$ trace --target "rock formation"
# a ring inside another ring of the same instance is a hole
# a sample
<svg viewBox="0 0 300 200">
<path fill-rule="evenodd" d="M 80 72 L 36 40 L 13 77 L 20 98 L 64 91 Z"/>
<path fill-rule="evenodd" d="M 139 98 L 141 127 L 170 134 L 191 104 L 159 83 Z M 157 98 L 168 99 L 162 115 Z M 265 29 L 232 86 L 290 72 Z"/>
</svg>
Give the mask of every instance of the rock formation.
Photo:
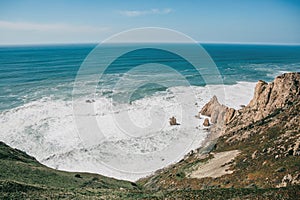
<svg viewBox="0 0 300 200">
<path fill-rule="evenodd" d="M 161 188 L 168 189 L 189 188 L 193 189 L 222 188 L 263 188 L 290 187 L 299 187 L 300 181 L 299 162 L 300 164 L 300 101 L 300 73 L 288 73 L 277 77 L 272 83 L 267 83 L 263 81 L 259 81 L 256 86 L 254 96 L 250 103 L 246 106 L 238 110 L 233 109 L 220 104 L 215 96 L 201 109 L 200 114 L 211 117 L 210 133 L 206 143 L 200 148 L 190 153 L 178 163 L 159 171 L 152 176 L 143 180 L 144 184 L 147 188 Z M 219 163 L 214 170 L 209 164 L 209 170 L 212 170 L 212 176 L 201 172 L 201 176 L 193 176 L 191 175 L 202 171 L 205 164 L 213 162 L 217 153 L 230 153 L 235 150 L 241 153 L 232 160 L 219 165 Z M 233 172 L 216 178 L 215 173 L 224 168 L 228 169 Z"/>
<path fill-rule="evenodd" d="M 218 101 L 216 96 L 212 96 L 214 97 L 204 106 L 200 112 L 203 116 L 204 115 L 211 117 L 211 122 L 213 123 L 217 123 L 217 121 L 221 121 L 223 119 L 225 112 L 226 108 L 225 106 L 220 104 Z"/>
<path fill-rule="evenodd" d="M 170 121 L 169 122 L 171 126 L 175 125 L 179 125 L 177 122 L 175 117 L 174 116 L 169 119 Z"/>
<path fill-rule="evenodd" d="M 207 126 L 206 127 L 210 126 L 210 123 L 208 118 L 205 118 L 204 123 L 203 121 L 203 126 Z"/>
<path fill-rule="evenodd" d="M 211 117 L 211 122 L 214 123 L 227 123 L 235 116 L 236 112 L 236 110 L 232 108 L 229 108 L 224 105 L 221 105 L 218 101 L 217 97 L 215 96 L 213 96 L 211 100 L 205 105 L 199 113 L 203 115 L 205 115 Z"/>
<path fill-rule="evenodd" d="M 220 104 L 215 96 L 204 106 L 200 112 L 202 115 L 206 115 L 211 117 L 211 122 L 215 124 L 211 130 L 220 132 L 220 136 L 221 135 L 237 132 L 236 131 L 246 127 L 267 117 L 274 112 L 278 112 L 283 109 L 295 102 L 299 102 L 300 98 L 300 73 L 286 73 L 275 78 L 274 82 L 268 83 L 259 80 L 255 88 L 254 96 L 248 105 L 238 110 L 233 109 Z"/>
</svg>

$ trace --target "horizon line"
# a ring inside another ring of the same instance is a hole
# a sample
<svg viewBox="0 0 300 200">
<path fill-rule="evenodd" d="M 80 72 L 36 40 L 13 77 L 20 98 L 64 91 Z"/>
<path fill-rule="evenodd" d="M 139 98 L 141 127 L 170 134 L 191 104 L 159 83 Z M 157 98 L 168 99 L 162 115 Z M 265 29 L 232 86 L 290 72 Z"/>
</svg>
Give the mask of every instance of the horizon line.
<svg viewBox="0 0 300 200">
<path fill-rule="evenodd" d="M 50 45 L 48 46 L 57 45 L 98 45 L 102 43 L 103 42 L 56 42 L 50 43 L 44 42 L 46 43 L 16 43 L 4 44 L 0 44 L 0 47 L 11 46 L 43 46 Z M 197 43 L 202 45 L 203 44 L 219 44 L 238 45 L 269 45 L 296 46 L 300 46 L 300 43 L 279 43 L 259 42 L 226 42 L 208 41 L 204 41 L 206 42 L 200 41 L 194 41 Z M 143 44 L 143 43 L 147 44 L 151 43 L 156 44 L 160 43 L 163 44 L 190 44 L 187 42 L 179 42 L 173 41 L 175 42 L 163 42 L 159 41 L 161 42 L 124 42 L 104 43 L 107 44 Z"/>
</svg>

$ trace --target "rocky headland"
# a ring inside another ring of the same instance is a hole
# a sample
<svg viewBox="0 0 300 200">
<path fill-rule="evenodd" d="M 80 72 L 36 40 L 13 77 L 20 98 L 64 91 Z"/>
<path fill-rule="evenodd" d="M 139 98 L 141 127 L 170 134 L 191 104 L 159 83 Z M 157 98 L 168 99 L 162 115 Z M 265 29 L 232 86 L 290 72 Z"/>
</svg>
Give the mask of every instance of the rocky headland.
<svg viewBox="0 0 300 200">
<path fill-rule="evenodd" d="M 262 81 L 257 82 L 253 98 L 249 104 L 237 110 L 233 109 L 221 104 L 215 96 L 200 110 L 199 114 L 205 115 L 210 117 L 210 134 L 203 147 L 192 152 L 178 163 L 159 171 L 155 175 L 139 181 L 147 188 L 156 190 L 163 189 L 191 189 L 189 190 L 220 188 L 253 188 L 260 189 L 289 187 L 299 187 L 300 181 L 300 114 L 300 73 L 286 73 L 275 78 L 273 82 L 269 83 Z M 299 191 L 295 192 L 299 195 Z"/>
</svg>

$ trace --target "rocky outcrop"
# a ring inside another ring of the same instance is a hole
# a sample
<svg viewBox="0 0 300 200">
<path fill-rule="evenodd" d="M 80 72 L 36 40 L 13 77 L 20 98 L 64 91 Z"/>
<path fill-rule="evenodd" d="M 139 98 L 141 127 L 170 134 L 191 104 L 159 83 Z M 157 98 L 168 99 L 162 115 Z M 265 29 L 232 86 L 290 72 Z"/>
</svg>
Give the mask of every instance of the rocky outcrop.
<svg viewBox="0 0 300 200">
<path fill-rule="evenodd" d="M 300 101 L 300 73 L 287 73 L 280 76 L 276 77 L 274 81 L 270 83 L 267 83 L 263 81 L 259 81 L 256 86 L 253 98 L 247 106 L 235 112 L 237 112 L 235 116 L 231 121 L 231 123 L 227 123 L 223 130 L 223 134 L 232 134 L 242 129 L 249 129 L 253 124 L 258 123 L 264 123 L 265 120 L 271 118 L 294 105 Z M 245 131 L 242 138 L 247 137 L 252 133 Z M 294 122 L 287 121 L 286 126 Z M 297 120 L 297 117 L 290 120 Z"/>
<path fill-rule="evenodd" d="M 213 96 L 211 100 L 207 103 L 205 105 L 201 110 L 199 113 L 203 115 L 205 115 L 211 117 L 211 116 L 213 113 L 214 111 L 215 113 L 216 107 L 217 107 L 221 106 L 216 96 Z"/>
<path fill-rule="evenodd" d="M 267 83 L 263 81 L 259 81 L 256 86 L 255 90 L 254 97 L 248 105 L 246 110 L 250 110 L 254 111 L 252 118 L 253 121 L 257 121 L 265 117 L 269 114 L 273 112 L 277 109 L 282 108 L 293 103 L 297 99 L 299 99 L 300 91 L 299 89 L 300 73 L 287 73 L 277 77 L 272 83 Z"/>
<path fill-rule="evenodd" d="M 223 119 L 225 114 L 226 108 L 225 106 L 220 104 L 216 96 L 212 96 L 214 97 L 204 106 L 200 112 L 200 114 L 205 115 L 211 118 L 211 122 L 214 123 L 221 122 Z"/>
<path fill-rule="evenodd" d="M 225 113 L 224 120 L 225 124 L 226 124 L 230 123 L 235 116 L 238 112 L 234 109 L 232 108 L 228 108 L 227 106 Z"/>
<path fill-rule="evenodd" d="M 215 96 L 213 96 L 211 100 L 205 105 L 199 113 L 202 115 L 205 115 L 211 117 L 211 122 L 214 123 L 222 124 L 225 123 L 225 124 L 231 121 L 234 117 L 236 113 L 236 110 L 228 107 L 219 103 L 217 97 Z"/>
<path fill-rule="evenodd" d="M 295 175 L 294 177 L 290 174 L 288 174 L 284 176 L 280 184 L 277 185 L 277 187 L 285 187 L 289 185 L 293 185 L 298 184 L 300 183 L 300 174 Z"/>
<path fill-rule="evenodd" d="M 174 116 L 169 119 L 170 120 L 169 123 L 171 126 L 175 125 L 179 125 L 177 122 L 176 118 Z"/>
<path fill-rule="evenodd" d="M 203 126 L 207 126 L 206 127 L 210 126 L 210 123 L 208 118 L 205 118 L 204 123 L 203 121 Z"/>
<path fill-rule="evenodd" d="M 238 110 L 233 109 L 220 104 L 215 96 L 204 106 L 200 112 L 202 115 L 206 115 L 211 117 L 211 122 L 215 124 L 211 130 L 221 132 L 220 135 L 228 134 L 247 127 L 281 110 L 286 108 L 291 105 L 295 102 L 299 102 L 300 98 L 300 73 L 287 73 L 280 76 L 276 77 L 273 82 L 269 83 L 262 81 L 258 81 L 255 88 L 254 96 L 248 105 Z M 243 136 L 247 137 L 246 135 Z"/>
<path fill-rule="evenodd" d="M 144 180 L 146 188 L 163 188 L 167 189 L 190 188 L 196 190 L 206 188 L 244 188 L 249 187 L 260 188 L 293 187 L 300 184 L 299 164 L 300 160 L 300 98 L 299 91 L 300 73 L 287 73 L 276 78 L 273 83 L 268 83 L 261 81 L 257 83 L 254 96 L 250 103 L 238 110 L 232 109 L 220 104 L 217 98 L 213 97 L 202 109 L 199 113 L 211 117 L 211 122 L 213 122 L 209 128 L 211 132 L 201 148 L 190 153 L 178 163 L 170 166 L 158 172 L 154 175 Z M 237 149 L 240 153 L 234 159 L 226 161 L 221 164 L 211 164 L 216 158 L 215 154 L 227 152 L 231 152 Z M 220 169 L 229 170 L 231 173 L 216 176 Z"/>
</svg>

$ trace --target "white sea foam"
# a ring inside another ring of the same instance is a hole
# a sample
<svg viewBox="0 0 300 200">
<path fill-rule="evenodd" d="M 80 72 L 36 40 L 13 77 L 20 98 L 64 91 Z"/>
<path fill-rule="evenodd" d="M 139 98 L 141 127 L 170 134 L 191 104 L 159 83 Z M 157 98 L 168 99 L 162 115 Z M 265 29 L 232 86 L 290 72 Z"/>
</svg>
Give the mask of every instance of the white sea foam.
<svg viewBox="0 0 300 200">
<path fill-rule="evenodd" d="M 79 133 L 74 119 L 72 102 L 47 98 L 28 103 L 22 106 L 0 113 L 0 120 L 1 128 L 0 137 L 5 143 L 22 150 L 34 156 L 45 165 L 62 170 L 91 172 L 126 180 L 136 180 L 153 172 L 171 163 L 179 160 L 189 151 L 198 147 L 208 133 L 202 127 L 203 119 L 194 118 L 201 108 L 213 95 L 217 95 L 221 103 L 238 109 L 241 104 L 247 104 L 252 97 L 255 83 L 239 82 L 238 84 L 225 86 L 188 87 L 174 87 L 152 96 L 137 100 L 129 104 L 114 104 L 108 99 L 102 96 L 96 97 L 93 105 L 95 109 L 94 116 L 89 113 L 83 113 L 82 119 L 96 118 L 97 125 L 106 139 L 89 146 L 82 140 L 83 135 Z M 175 115 L 181 125 L 177 126 L 169 126 L 168 118 Z M 191 88 L 197 100 L 186 98 L 177 98 L 187 96 Z M 83 99 L 79 99 L 82 103 L 82 109 L 85 110 L 85 106 L 90 105 Z M 84 129 L 88 131 L 90 127 L 87 125 Z M 183 109 L 188 115 L 183 115 Z"/>
</svg>

